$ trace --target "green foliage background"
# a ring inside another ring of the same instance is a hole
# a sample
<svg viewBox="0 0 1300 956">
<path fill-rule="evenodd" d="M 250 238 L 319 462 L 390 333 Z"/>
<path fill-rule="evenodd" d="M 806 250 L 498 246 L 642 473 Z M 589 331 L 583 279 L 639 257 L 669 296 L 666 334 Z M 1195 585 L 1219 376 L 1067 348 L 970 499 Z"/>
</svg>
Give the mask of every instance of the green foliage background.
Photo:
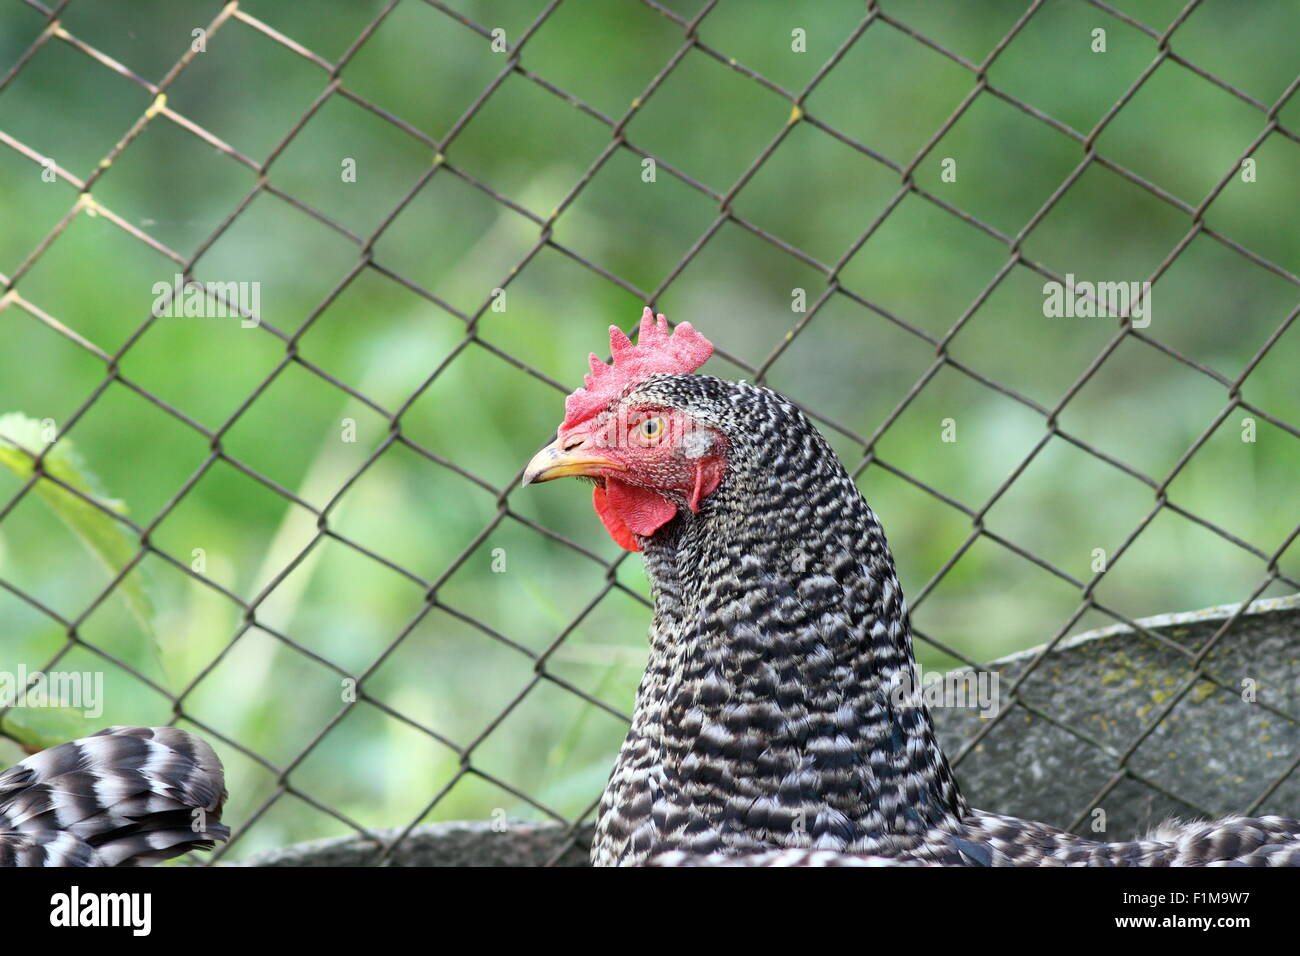
<svg viewBox="0 0 1300 956">
<path fill-rule="evenodd" d="M 235 320 L 148 318 L 154 282 L 171 281 L 174 263 L 118 226 L 83 209 L 33 261 L 29 259 L 77 202 L 77 189 L 41 180 L 41 166 L 0 144 L 0 271 L 27 302 L 117 360 L 115 381 L 103 360 L 18 306 L 0 310 L 0 409 L 65 427 L 83 462 L 151 543 L 188 566 L 201 548 L 207 578 L 256 604 L 256 621 L 299 645 L 244 625 L 244 609 L 149 553 L 140 568 L 154 611 L 155 652 L 130 607 L 99 596 L 112 576 L 36 493 L 9 504 L 25 481 L 0 470 L 0 668 L 106 670 L 108 705 L 100 724 L 168 722 L 172 702 L 98 650 L 174 693 L 184 690 L 183 711 L 265 759 L 216 742 L 229 770 L 235 853 L 352 831 L 318 804 L 362 825 L 543 814 L 493 778 L 570 819 L 587 810 L 602 786 L 625 726 L 538 670 L 627 712 L 639 677 L 649 613 L 631 594 L 646 592 L 637 560 L 622 560 L 607 591 L 607 567 L 528 528 L 516 515 L 613 559 L 586 493 L 569 482 L 522 490 L 511 486 L 521 466 L 552 430 L 589 351 L 605 351 L 605 326 L 630 326 L 643 300 L 574 256 L 649 292 L 664 282 L 719 215 L 716 202 L 661 169 L 655 183 L 642 182 L 639 156 L 619 149 L 556 220 L 553 239 L 509 283 L 505 312 L 486 311 L 464 348 L 465 322 L 377 269 L 365 268 L 310 322 L 285 366 L 286 342 Z M 359 246 L 270 189 L 314 209 L 368 240 L 434 161 L 433 149 L 341 95 L 332 95 L 266 168 L 266 188 L 206 250 L 195 269 L 201 279 L 261 282 L 262 316 L 292 336 L 351 274 Z M 1043 417 L 949 365 L 942 367 L 876 442 L 859 485 L 882 514 L 909 597 L 919 595 L 972 534 L 972 521 L 899 471 L 978 512 L 1044 436 Z M 1229 414 L 1165 490 L 1169 501 L 1272 557 L 1300 522 L 1300 330 L 1292 324 L 1244 381 L 1241 396 L 1291 428 L 1257 419 L 1257 442 L 1241 441 L 1242 411 Z M 1228 389 L 1152 345 L 1128 337 L 1058 415 L 1059 428 L 1161 483 L 1229 401 Z M 1195 208 L 1261 132 L 1262 112 L 1173 61 L 1164 62 L 1102 130 L 1098 153 Z M 915 327 L 942 339 L 1009 260 L 1008 245 L 918 196 L 907 194 L 842 270 L 845 287 Z M 975 74 L 880 20 L 870 26 L 805 101 L 806 113 L 901 164 L 910 162 L 974 88 Z M 439 170 L 372 243 L 373 259 L 466 313 L 476 312 L 538 239 L 538 225 L 446 170 Z M 986 91 L 946 132 L 915 170 L 916 184 L 1009 236 L 1017 235 L 1084 155 L 1078 143 Z M 983 527 L 1087 582 L 1095 547 L 1113 554 L 1157 502 L 1151 487 L 1055 436 L 982 516 Z M 1083 132 L 1091 131 L 1157 56 L 1157 41 L 1083 0 L 1048 1 L 988 70 L 988 84 Z M 935 347 L 879 314 L 837 294 L 794 339 L 765 381 L 865 440 L 935 362 Z M 638 110 L 624 129 L 628 140 L 718 193 L 726 194 L 791 118 L 791 102 L 694 49 Z M 609 128 L 520 74 L 507 76 L 444 151 L 448 163 L 544 219 L 610 145 Z M 736 214 L 825 264 L 836 262 L 901 186 L 898 174 L 803 120 L 732 201 Z M 1191 360 L 1234 380 L 1298 305 L 1295 283 L 1201 233 L 1156 282 L 1148 334 Z M 338 77 L 345 88 L 439 141 L 504 67 L 487 40 L 421 0 L 404 0 L 357 51 Z M 167 90 L 167 106 L 260 165 L 331 81 L 324 69 L 233 18 Z M 690 319 L 726 352 L 757 366 L 805 316 L 791 312 L 792 288 L 820 295 L 822 272 L 731 222 L 725 223 L 656 300 L 674 320 Z M 99 206 L 189 258 L 258 184 L 258 173 L 157 116 L 93 188 Z M 142 88 L 60 39 L 48 41 L 0 93 L 0 131 L 84 180 L 152 103 Z M 918 631 L 974 659 L 988 659 L 1050 639 L 1081 604 L 1080 590 L 984 535 L 916 608 Z M 1147 279 L 1192 228 L 1186 213 L 1094 162 L 1021 243 L 1029 259 L 1081 279 Z M 947 344 L 961 365 L 1053 409 L 1110 341 L 1115 323 L 1104 319 L 1044 319 L 1042 276 L 1017 265 Z M 523 51 L 523 67 L 616 120 L 684 43 L 680 26 L 647 5 L 568 0 Z M 1130 617 L 1236 601 L 1251 595 L 1267 573 L 1266 560 L 1167 508 L 1159 513 L 1095 589 L 1098 602 Z M 723 0 L 698 25 L 707 45 L 794 92 L 803 89 L 863 17 L 863 4 L 849 1 L 784 4 Z M 1300 8 L 1288 0 L 1205 1 L 1179 27 L 1173 51 L 1270 107 L 1296 80 Z M 156 84 L 223 4 L 198 0 L 73 0 L 59 19 L 69 34 Z M 1254 150 L 1257 182 L 1232 179 L 1204 215 L 1210 227 L 1294 276 L 1299 265 L 1296 140 L 1274 130 Z M 238 8 L 334 64 L 383 6 L 378 0 L 243 0 Z M 977 64 L 1027 5 L 1021 2 L 882 2 L 898 22 Z M 328 528 L 439 586 L 429 611 L 419 583 L 317 531 L 317 517 L 227 461 L 210 462 L 214 443 L 124 381 L 218 433 L 220 451 L 316 508 L 329 507 Z M 0 8 L 0 73 L 7 72 L 46 28 L 35 5 L 8 0 Z M 449 6 L 514 41 L 544 6 L 539 2 L 448 0 Z M 389 420 L 308 369 L 316 366 L 400 416 L 401 434 L 481 479 L 479 484 L 397 444 L 347 482 L 389 438 Z M 385 654 L 365 692 L 461 748 L 462 754 L 368 703 L 342 708 L 339 670 L 358 675 Z M 1163 31 L 1184 5 L 1173 0 L 1114 0 L 1124 13 Z M 829 433 L 846 463 L 863 462 L 864 447 L 840 432 Z M 1300 544 L 1277 558 L 1282 575 L 1300 577 Z M 1276 120 L 1300 130 L 1300 101 L 1285 100 Z M 917 646 L 923 667 L 954 660 L 924 641 Z M 740 378 L 748 373 L 719 357 L 709 371 Z M 1070 632 L 1113 623 L 1089 610 Z M 1107 52 L 1090 52 L 1091 30 L 1107 29 Z M 957 161 L 957 182 L 940 181 L 940 159 Z M 940 421 L 954 418 L 958 441 L 940 442 Z M 340 162 L 356 159 L 357 182 L 340 182 Z M 807 31 L 807 53 L 791 52 L 791 30 Z M 353 419 L 358 440 L 343 442 L 341 422 Z M 692 17 L 698 0 L 665 5 Z"/>
</svg>

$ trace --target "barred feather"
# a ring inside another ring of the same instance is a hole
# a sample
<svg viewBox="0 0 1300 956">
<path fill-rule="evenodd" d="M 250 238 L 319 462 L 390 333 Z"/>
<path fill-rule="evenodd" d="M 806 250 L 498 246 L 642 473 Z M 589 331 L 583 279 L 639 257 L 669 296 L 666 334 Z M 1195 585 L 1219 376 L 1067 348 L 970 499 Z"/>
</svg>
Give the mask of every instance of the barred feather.
<svg viewBox="0 0 1300 956">
<path fill-rule="evenodd" d="M 160 861 L 228 839 L 230 829 L 219 822 L 226 794 L 221 762 L 207 742 L 177 728 L 111 727 L 92 736 L 65 743 L 32 756 L 0 774 L 0 866 L 127 866 Z"/>
<path fill-rule="evenodd" d="M 880 866 L 1300 866 L 1300 822 L 1275 817 L 1178 824 L 1141 841 L 1101 844 L 1049 826 L 972 809 L 962 796 L 919 692 L 891 693 L 898 687 L 917 688 L 907 610 L 883 529 L 826 441 L 791 402 L 766 388 L 697 375 L 653 375 L 613 397 L 610 406 L 679 408 L 701 426 L 722 432 L 728 446 L 725 477 L 696 514 L 680 502 L 677 516 L 649 537 L 639 537 L 654 598 L 649 661 L 637 697 L 635 716 L 601 802 L 592 856 L 595 865 Z"/>
</svg>

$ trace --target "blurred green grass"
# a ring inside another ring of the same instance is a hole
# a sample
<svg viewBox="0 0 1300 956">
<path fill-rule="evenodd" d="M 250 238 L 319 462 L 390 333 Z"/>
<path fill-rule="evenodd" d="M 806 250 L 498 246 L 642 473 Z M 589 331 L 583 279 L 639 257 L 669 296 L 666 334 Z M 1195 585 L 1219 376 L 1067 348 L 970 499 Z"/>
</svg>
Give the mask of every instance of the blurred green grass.
<svg viewBox="0 0 1300 956">
<path fill-rule="evenodd" d="M 297 793 L 368 826 L 405 825 L 440 797 L 426 820 L 541 814 L 490 777 L 572 818 L 597 797 L 625 727 L 538 670 L 627 712 L 644 661 L 645 581 L 635 558 L 619 563 L 609 593 L 605 568 L 516 520 L 532 521 L 609 559 L 617 556 L 579 487 L 509 488 L 514 475 L 560 419 L 563 393 L 499 355 L 504 353 L 571 387 L 610 323 L 631 324 L 643 302 L 556 247 L 543 247 L 508 285 L 506 311 L 485 311 L 467 348 L 463 321 L 373 268 L 329 298 L 359 260 L 353 241 L 265 190 L 201 256 L 200 278 L 260 282 L 265 320 L 296 339 L 297 355 L 390 412 L 402 409 L 401 434 L 480 478 L 489 489 L 396 444 L 347 482 L 390 438 L 386 417 L 297 363 L 287 365 L 283 339 L 224 319 L 159 319 L 120 356 L 120 375 L 215 432 L 225 453 L 327 514 L 330 530 L 439 586 L 432 610 L 418 582 L 317 531 L 317 517 L 223 460 L 172 501 L 212 454 L 207 438 L 107 374 L 104 363 L 17 307 L 0 312 L 0 409 L 66 424 L 96 395 L 68 431 L 87 463 L 158 548 L 188 566 L 201 548 L 207 578 L 256 606 L 256 628 L 236 603 L 151 554 L 141 564 L 154 601 L 160 658 L 141 651 L 139 625 L 117 600 L 95 603 L 109 577 L 33 494 L 0 519 L 0 579 L 77 623 L 61 669 L 106 669 L 106 723 L 168 721 L 171 701 L 88 649 L 115 654 L 173 693 L 192 685 L 182 709 L 282 769 L 341 711 L 342 676 L 371 668 L 366 693 L 473 754 L 470 759 L 365 701 L 348 711 L 287 777 L 225 745 L 235 826 L 248 826 L 234 854 L 351 830 Z M 945 366 L 883 434 L 858 482 L 887 527 L 907 594 L 915 598 L 971 535 L 971 519 L 894 473 L 899 469 L 978 512 L 1045 434 L 1043 416 Z M 1064 431 L 1160 483 L 1228 402 L 1225 388 L 1148 344 L 1127 339 L 1070 401 L 1058 419 Z M 912 193 L 840 271 L 844 286 L 933 337 L 944 337 L 1008 261 L 1005 244 Z M 934 346 L 843 296 L 834 297 L 770 368 L 766 381 L 861 438 L 871 437 L 935 360 Z M 1097 151 L 1195 207 L 1265 126 L 1265 115 L 1173 62 L 1165 62 L 1097 138 Z M 373 243 L 374 262 L 473 314 L 538 240 L 537 224 L 446 171 L 437 172 Z M 1078 143 L 984 92 L 916 168 L 916 184 L 1007 235 L 1016 235 L 1082 158 Z M 807 99 L 809 114 L 906 165 L 972 90 L 972 74 L 898 29 L 875 22 Z M 735 213 L 824 263 L 835 263 L 899 191 L 898 175 L 807 122 L 799 124 L 734 199 Z M 507 76 L 444 153 L 451 164 L 545 220 L 611 142 L 608 127 L 517 74 Z M 1156 503 L 1150 487 L 1055 436 L 984 516 L 985 528 L 1087 581 L 1094 547 L 1113 553 Z M 331 97 L 269 166 L 268 183 L 367 238 L 434 162 L 429 146 L 338 94 Z M 694 49 L 626 125 L 628 140 L 723 194 L 789 120 L 789 101 Z M 719 215 L 715 203 L 664 171 L 645 184 L 639 157 L 618 149 L 554 224 L 557 244 L 643 290 L 656 290 Z M 988 83 L 1086 133 L 1156 56 L 1155 40 L 1083 2 L 1048 2 L 989 69 Z M 1296 306 L 1296 285 L 1201 233 L 1157 280 L 1151 337 L 1233 380 Z M 427 4 L 406 0 L 341 71 L 342 85 L 438 141 L 503 67 L 485 40 Z M 168 92 L 168 106 L 260 164 L 330 82 L 325 72 L 243 23 L 229 20 Z M 656 301 L 672 320 L 690 319 L 730 354 L 757 366 L 804 316 L 791 312 L 792 289 L 821 295 L 824 274 L 732 223 L 724 224 Z M 176 265 L 107 220 L 80 213 L 18 278 L 22 297 L 111 355 L 132 337 Z M 160 117 L 97 180 L 96 201 L 186 258 L 194 254 L 257 184 L 256 173 Z M 919 631 L 977 660 L 1048 640 L 1080 605 L 1079 590 L 984 536 L 967 549 L 914 613 Z M 148 92 L 56 40 L 44 46 L 0 94 L 0 130 L 84 179 L 150 104 Z M 1146 279 L 1189 231 L 1189 217 L 1095 163 L 1023 240 L 1024 256 L 1080 278 Z M 563 4 L 524 48 L 523 66 L 617 120 L 683 43 L 681 27 L 641 3 Z M 1043 318 L 1041 276 L 1017 265 L 949 343 L 955 361 L 1052 409 L 1113 336 L 1108 320 Z M 1241 411 L 1230 414 L 1168 486 L 1168 499 L 1271 556 L 1300 521 L 1297 436 L 1260 418 L 1256 443 L 1241 442 Z M 1266 562 L 1190 520 L 1162 511 L 1096 589 L 1097 600 L 1130 617 L 1242 600 L 1264 579 Z M 700 41 L 792 90 L 808 82 L 861 20 L 859 2 L 721 5 L 699 24 Z M 1297 74 L 1295 4 L 1204 2 L 1175 34 L 1173 50 L 1269 105 Z M 71 3 L 60 20 L 67 31 L 157 83 L 219 3 Z M 1297 143 L 1275 132 L 1257 147 L 1258 181 L 1232 180 L 1206 213 L 1207 224 L 1294 275 Z M 77 200 L 68 183 L 47 184 L 30 158 L 0 148 L 0 273 L 12 277 Z M 978 63 L 1018 18 L 1021 3 L 883 3 L 889 16 Z M 245 0 L 240 9 L 335 62 L 382 4 Z M 40 668 L 69 644 L 68 630 L 9 590 L 0 590 L 0 668 Z M 1241 396 L 1286 423 L 1300 422 L 1300 332 L 1291 327 L 1244 382 Z M 9 70 L 45 26 L 29 4 L 0 6 L 0 72 Z M 452 6 L 514 40 L 543 4 L 463 1 Z M 1162 31 L 1182 4 L 1132 0 L 1115 6 Z M 828 432 L 851 470 L 864 461 L 862 444 Z M 1300 577 L 1300 544 L 1277 560 L 1281 573 Z M 928 669 L 953 660 L 923 641 L 917 652 Z M 1090 30 L 1108 30 L 1108 53 L 1089 52 Z M 720 357 L 707 370 L 737 378 L 747 374 Z M 956 418 L 958 442 L 940 442 L 940 421 Z M 22 483 L 3 473 L 0 500 L 8 503 Z M 940 180 L 942 157 L 957 159 L 957 182 Z M 342 158 L 357 160 L 357 182 L 340 182 Z M 1300 112 L 1292 97 L 1278 119 L 1295 129 Z M 793 28 L 807 31 L 808 52 L 790 51 Z M 1089 611 L 1072 631 L 1112 623 Z M 355 420 L 357 442 L 341 441 L 344 419 Z M 667 5 L 690 18 L 699 3 Z"/>
</svg>

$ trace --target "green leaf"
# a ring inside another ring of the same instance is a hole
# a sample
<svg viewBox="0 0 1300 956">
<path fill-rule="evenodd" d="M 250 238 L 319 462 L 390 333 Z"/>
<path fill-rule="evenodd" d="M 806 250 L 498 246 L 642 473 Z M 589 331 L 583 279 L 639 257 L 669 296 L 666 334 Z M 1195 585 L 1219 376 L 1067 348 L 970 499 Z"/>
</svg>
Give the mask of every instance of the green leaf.
<svg viewBox="0 0 1300 956">
<path fill-rule="evenodd" d="M 41 478 L 33 490 L 102 563 L 112 576 L 118 575 L 138 551 L 137 544 L 118 521 L 48 478 Z M 0 414 L 0 464 L 26 482 L 34 473 L 34 458 L 48 443 L 43 434 L 44 425 L 20 413 Z M 43 471 L 118 514 L 127 513 L 124 503 L 105 494 L 96 475 L 87 468 L 68 439 L 62 438 L 43 459 Z M 147 634 L 156 655 L 158 648 L 153 627 L 153 608 L 138 568 L 132 570 L 114 589 Z"/>
<path fill-rule="evenodd" d="M 0 737 L 0 773 L 24 759 L 27 755 L 17 743 L 6 738 Z"/>
<path fill-rule="evenodd" d="M 24 707 L 9 708 L 0 719 L 0 734 L 27 747 L 41 750 L 97 732 L 102 726 L 84 717 L 81 712 L 70 708 L 54 707 Z"/>
</svg>

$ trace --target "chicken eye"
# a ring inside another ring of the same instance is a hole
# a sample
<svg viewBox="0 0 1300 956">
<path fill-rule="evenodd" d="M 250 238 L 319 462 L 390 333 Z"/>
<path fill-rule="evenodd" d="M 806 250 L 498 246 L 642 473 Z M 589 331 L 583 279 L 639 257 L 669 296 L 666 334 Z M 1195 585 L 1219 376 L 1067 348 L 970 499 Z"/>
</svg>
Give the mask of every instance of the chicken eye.
<svg viewBox="0 0 1300 956">
<path fill-rule="evenodd" d="M 648 442 L 652 442 L 658 439 L 664 431 L 664 419 L 660 417 L 653 417 L 642 421 L 637 427 L 638 436 L 644 441 Z"/>
</svg>

